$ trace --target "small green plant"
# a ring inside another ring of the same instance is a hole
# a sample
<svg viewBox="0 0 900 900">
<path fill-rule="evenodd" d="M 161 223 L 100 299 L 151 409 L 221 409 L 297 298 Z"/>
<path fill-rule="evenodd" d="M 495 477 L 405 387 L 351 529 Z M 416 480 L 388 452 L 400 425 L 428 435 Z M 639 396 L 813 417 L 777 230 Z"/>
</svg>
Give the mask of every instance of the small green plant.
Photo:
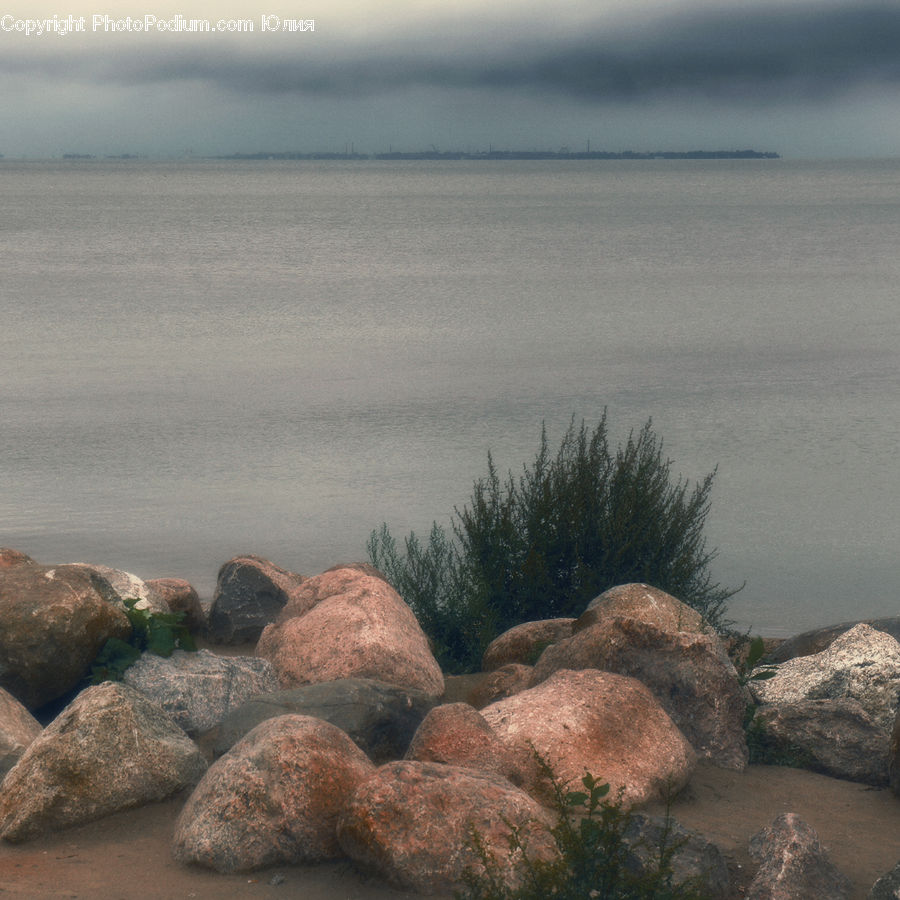
<svg viewBox="0 0 900 900">
<path fill-rule="evenodd" d="M 658 846 L 650 848 L 649 860 L 639 864 L 635 842 L 627 837 L 632 815 L 622 806 L 621 790 L 615 800 L 608 799 L 610 786 L 588 773 L 581 780 L 583 790 L 565 790 L 544 759 L 535 754 L 539 767 L 552 786 L 557 820 L 551 831 L 559 855 L 550 861 L 532 859 L 519 829 L 511 827 L 510 853 L 521 856 L 524 874 L 523 884 L 516 888 L 508 887 L 501 875 L 501 867 L 477 832 L 473 830 L 470 846 L 481 863 L 481 870 L 470 869 L 464 877 L 466 889 L 456 895 L 458 900 L 644 900 L 703 900 L 704 895 L 695 881 L 675 882 L 672 861 L 681 844 L 671 841 L 671 819 L 667 817 Z"/>
<path fill-rule="evenodd" d="M 741 654 L 737 661 L 736 668 L 740 684 L 745 685 L 752 681 L 759 681 L 771 679 L 777 675 L 777 669 L 774 665 L 760 664 L 765 656 L 765 645 L 762 637 L 758 636 L 750 641 L 746 654 Z"/>
<path fill-rule="evenodd" d="M 109 638 L 101 649 L 92 666 L 90 680 L 93 685 L 109 680 L 120 681 L 126 670 L 138 660 L 144 651 L 163 657 L 169 657 L 176 648 L 195 652 L 196 646 L 190 631 L 184 623 L 185 614 L 181 612 L 169 613 L 157 613 L 137 607 L 138 599 L 127 597 L 124 601 L 126 614 L 132 627 L 132 633 L 128 642 L 118 638 Z"/>
</svg>

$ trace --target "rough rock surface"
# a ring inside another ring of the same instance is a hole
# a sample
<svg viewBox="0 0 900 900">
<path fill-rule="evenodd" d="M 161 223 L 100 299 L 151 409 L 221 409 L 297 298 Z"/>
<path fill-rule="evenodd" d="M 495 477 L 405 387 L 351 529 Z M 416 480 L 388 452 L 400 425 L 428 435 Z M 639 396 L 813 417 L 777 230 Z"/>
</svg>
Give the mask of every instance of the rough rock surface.
<svg viewBox="0 0 900 900">
<path fill-rule="evenodd" d="M 104 599 L 89 572 L 73 566 L 46 567 L 33 562 L 22 554 L 7 553 L 7 562 L 0 570 L 0 684 L 30 709 L 36 709 L 66 694 L 79 684 L 102 647 L 110 637 L 127 639 L 131 633 L 131 626 L 125 614 Z"/>
<path fill-rule="evenodd" d="M 303 583 L 302 576 L 279 567 L 255 554 L 232 558 L 220 568 L 215 592 L 208 619 L 208 632 L 211 640 L 225 644 L 238 644 L 256 641 L 265 626 L 274 621 L 284 607 Z"/>
<path fill-rule="evenodd" d="M 747 892 L 747 900 L 850 900 L 850 882 L 833 865 L 819 842 L 816 832 L 794 813 L 787 813 L 776 818 L 772 825 L 755 834 L 750 843 L 751 856 L 761 864 Z"/>
<path fill-rule="evenodd" d="M 167 577 L 146 581 L 147 586 L 156 591 L 162 598 L 173 613 L 184 613 L 184 624 L 193 632 L 203 631 L 206 627 L 206 616 L 198 594 L 194 587 L 186 579 Z"/>
<path fill-rule="evenodd" d="M 13 842 L 28 840 L 43 833 L 98 819 L 106 815 L 164 799 L 199 781 L 207 764 L 196 746 L 156 704 L 125 684 L 108 682 L 83 690 L 32 743 L 0 786 L 0 837 Z"/>
<path fill-rule="evenodd" d="M 636 619 L 668 632 L 686 631 L 696 633 L 703 633 L 709 630 L 696 610 L 667 593 L 644 583 L 628 583 L 611 588 L 592 600 L 572 627 L 576 632 L 608 619 L 623 617 Z"/>
<path fill-rule="evenodd" d="M 882 618 L 840 623 L 815 629 L 801 633 L 781 642 L 768 656 L 773 663 L 781 663 L 794 658 L 812 655 L 827 649 L 835 639 L 859 624 L 865 624 L 892 637 L 900 642 L 900 617 L 884 617 Z"/>
<path fill-rule="evenodd" d="M 485 674 L 475 687 L 470 691 L 467 699 L 469 703 L 477 709 L 481 709 L 493 702 L 515 694 L 530 687 L 533 666 L 511 663 Z"/>
<path fill-rule="evenodd" d="M 763 729 L 765 743 L 786 756 L 795 756 L 803 767 L 834 777 L 879 786 L 888 784 L 889 737 L 857 701 L 850 699 L 823 699 L 765 706 L 759 708 L 754 719 L 754 727 Z"/>
<path fill-rule="evenodd" d="M 406 754 L 407 759 L 461 766 L 499 775 L 506 778 L 516 785 L 522 782 L 522 775 L 517 769 L 514 755 L 499 738 L 478 711 L 466 703 L 449 703 L 433 708 L 421 723 L 410 744 Z"/>
<path fill-rule="evenodd" d="M 630 618 L 609 618 L 576 633 L 570 638 L 547 648 L 532 672 L 532 684 L 540 683 L 555 671 L 594 668 L 637 678 L 650 689 L 699 755 L 724 768 L 744 770 L 748 760 L 743 721 L 747 702 L 733 666 L 716 635 L 677 631 L 664 631 L 655 625 Z"/>
<path fill-rule="evenodd" d="M 449 893 L 462 888 L 463 873 L 471 867 L 479 868 L 478 858 L 469 846 L 473 827 L 486 847 L 502 865 L 502 875 L 507 884 L 517 885 L 522 877 L 515 858 L 509 859 L 510 825 L 519 828 L 535 859 L 551 859 L 557 852 L 549 832 L 551 817 L 532 798 L 500 777 L 466 768 L 426 762 L 402 761 L 387 764 L 360 785 L 339 818 L 338 838 L 346 854 L 364 868 L 376 872 L 394 886 L 422 894 Z"/>
<path fill-rule="evenodd" d="M 370 678 L 409 688 L 416 688 L 439 698 L 445 689 L 443 675 L 429 648 L 428 641 L 413 613 L 391 586 L 382 578 L 355 567 L 342 567 L 306 580 L 297 596 L 287 604 L 275 623 L 265 628 L 257 646 L 257 654 L 269 659 L 275 667 L 282 687 L 354 677 Z"/>
<path fill-rule="evenodd" d="M 519 770 L 530 773 L 526 787 L 534 796 L 547 798 L 547 788 L 534 762 L 535 750 L 564 785 L 578 785 L 585 771 L 609 783 L 614 797 L 621 787 L 623 805 L 627 807 L 676 794 L 687 782 L 696 764 L 696 753 L 647 687 L 631 677 L 589 669 L 580 671 L 561 670 L 536 687 L 490 705 L 481 711 L 488 724 L 515 751 Z"/>
<path fill-rule="evenodd" d="M 900 694 L 900 645 L 894 638 L 861 623 L 846 632 L 821 653 L 792 659 L 778 666 L 776 676 L 768 680 L 751 682 L 750 687 L 757 699 L 764 704 L 787 704 L 805 700 L 828 699 L 855 699 L 888 735 L 893 727 Z"/>
<path fill-rule="evenodd" d="M 402 758 L 416 730 L 428 711 L 435 705 L 435 699 L 421 691 L 403 688 L 369 679 L 342 679 L 337 681 L 306 685 L 253 698 L 228 714 L 216 732 L 212 750 L 217 757 L 226 752 L 241 738 L 263 721 L 286 714 L 300 714 L 322 719 L 340 728 L 377 764 Z"/>
<path fill-rule="evenodd" d="M 0 782 L 8 770 L 12 768 L 28 747 L 41 734 L 42 726 L 19 701 L 0 687 Z"/>
<path fill-rule="evenodd" d="M 896 866 L 876 881 L 868 895 L 867 900 L 898 900 L 900 897 L 900 861 Z"/>
<path fill-rule="evenodd" d="M 91 577 L 104 599 L 117 605 L 124 611 L 126 598 L 136 600 L 135 608 L 147 610 L 152 613 L 169 613 L 170 609 L 161 594 L 149 584 L 131 573 L 103 565 L 84 563 L 73 563 L 61 568 L 69 568 L 83 570 Z"/>
<path fill-rule="evenodd" d="M 223 872 L 248 871 L 273 864 L 317 862 L 342 856 L 336 837 L 337 815 L 358 785 L 376 770 L 373 764 L 341 730 L 321 720 L 305 716 L 286 715 L 262 723 L 212 765 L 187 802 L 176 824 L 173 845 L 174 858 L 183 863 L 195 863 Z"/>
<path fill-rule="evenodd" d="M 278 679 L 270 662 L 256 657 L 223 657 L 204 649 L 193 653 L 176 649 L 170 657 L 164 658 L 145 652 L 138 661 L 125 672 L 123 681 L 158 703 L 189 735 L 197 735 L 208 731 L 219 724 L 227 714 L 252 697 L 278 691 Z"/>
<path fill-rule="evenodd" d="M 560 618 L 522 623 L 501 634 L 490 643 L 483 654 L 482 669 L 486 673 L 510 664 L 533 665 L 545 647 L 558 641 L 571 636 L 574 618 Z"/>
<path fill-rule="evenodd" d="M 888 749 L 888 772 L 889 782 L 891 789 L 895 795 L 900 796 L 900 709 L 898 709 L 893 729 L 890 737 Z"/>
</svg>

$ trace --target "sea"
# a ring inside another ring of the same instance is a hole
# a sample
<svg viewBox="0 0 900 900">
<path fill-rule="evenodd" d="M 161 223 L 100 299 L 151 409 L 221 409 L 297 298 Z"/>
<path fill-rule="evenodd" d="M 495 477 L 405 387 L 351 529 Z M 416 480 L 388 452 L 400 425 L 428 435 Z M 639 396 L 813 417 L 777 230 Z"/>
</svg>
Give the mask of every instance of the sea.
<svg viewBox="0 0 900 900">
<path fill-rule="evenodd" d="M 521 472 L 538 450 L 543 425 L 553 447 L 573 420 L 594 427 L 605 410 L 614 444 L 650 420 L 677 477 L 693 482 L 716 470 L 706 531 L 713 580 L 742 590 L 730 600 L 729 615 L 740 628 L 776 637 L 840 621 L 900 614 L 900 160 L 289 160 L 0 160 L 0 543 L 45 563 L 93 561 L 148 577 L 185 577 L 209 601 L 221 563 L 249 552 L 306 575 L 366 557 L 366 538 L 385 521 L 397 539 L 450 523 L 492 458 L 501 472 Z"/>
</svg>

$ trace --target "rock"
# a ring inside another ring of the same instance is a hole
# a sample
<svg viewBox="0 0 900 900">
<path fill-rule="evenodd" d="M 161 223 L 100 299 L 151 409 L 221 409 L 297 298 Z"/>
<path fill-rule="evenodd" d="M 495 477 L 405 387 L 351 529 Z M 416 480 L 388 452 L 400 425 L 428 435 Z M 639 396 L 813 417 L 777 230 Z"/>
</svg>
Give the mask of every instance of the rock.
<svg viewBox="0 0 900 900">
<path fill-rule="evenodd" d="M 425 762 L 434 762 L 476 769 L 485 772 L 499 775 L 518 785 L 524 780 L 517 768 L 514 756 L 480 714 L 471 706 L 465 703 L 452 703 L 435 707 L 425 717 L 413 737 L 406 754 L 407 759 Z"/>
<path fill-rule="evenodd" d="M 659 864 L 659 853 L 664 844 L 666 848 L 675 848 L 671 859 L 672 883 L 678 886 L 694 886 L 706 900 L 725 900 L 729 895 L 731 885 L 727 862 L 721 850 L 712 842 L 699 833 L 686 829 L 673 819 L 647 816 L 641 813 L 632 813 L 624 837 L 630 848 L 629 869 L 644 874 Z"/>
<path fill-rule="evenodd" d="M 156 614 L 168 614 L 170 609 L 160 593 L 137 576 L 127 572 L 102 565 L 83 563 L 74 563 L 57 569 L 76 569 L 86 571 L 101 594 L 107 601 L 116 605 L 124 611 L 126 607 L 124 601 L 130 599 L 137 601 L 134 607 Z"/>
<path fill-rule="evenodd" d="M 19 701 L 0 687 L 0 780 L 12 768 L 28 747 L 41 734 L 42 726 Z"/>
<path fill-rule="evenodd" d="M 574 618 L 560 618 L 524 623 L 513 627 L 500 635 L 489 644 L 483 655 L 482 668 L 483 672 L 490 672 L 509 664 L 533 665 L 545 647 L 558 641 L 571 636 Z"/>
<path fill-rule="evenodd" d="M 826 650 L 814 655 L 791 659 L 777 667 L 776 676 L 767 680 L 750 682 L 751 691 L 760 703 L 784 705 L 804 700 L 833 699 L 856 699 L 885 733 L 891 734 L 900 695 L 900 645 L 894 638 L 863 624 L 853 627 L 835 640 Z"/>
<path fill-rule="evenodd" d="M 547 798 L 547 786 L 539 774 L 534 758 L 534 750 L 549 765 L 563 786 L 578 785 L 585 771 L 610 784 L 613 798 L 621 788 L 625 808 L 674 795 L 686 784 L 696 764 L 696 753 L 647 687 L 633 678 L 590 669 L 581 671 L 559 671 L 538 686 L 487 706 L 481 715 L 516 755 L 517 768 L 529 774 L 527 788 L 534 796 Z"/>
<path fill-rule="evenodd" d="M 592 600 L 573 626 L 574 633 L 609 619 L 626 617 L 639 620 L 667 632 L 687 631 L 693 633 L 704 633 L 709 631 L 700 614 L 691 607 L 663 591 L 643 583 L 630 583 L 611 588 Z"/>
<path fill-rule="evenodd" d="M 46 567 L 20 557 L 13 557 L 14 564 L 0 568 L 0 685 L 33 710 L 67 694 L 82 681 L 101 648 L 111 636 L 127 640 L 131 633 L 131 626 L 125 614 L 104 599 L 96 586 L 103 581 L 84 569 L 70 566 Z"/>
<path fill-rule="evenodd" d="M 207 765 L 198 748 L 159 707 L 135 690 L 120 683 L 108 682 L 85 689 L 31 744 L 0 786 L 0 836 L 11 842 L 25 841 L 47 832 L 90 821 L 118 812 L 165 799 L 199 780 Z"/>
<path fill-rule="evenodd" d="M 900 861 L 891 871 L 890 871 L 877 880 L 867 896 L 867 900 L 898 900 L 900 897 Z"/>
<path fill-rule="evenodd" d="M 249 643 L 257 641 L 264 627 L 274 621 L 287 603 L 296 593 L 303 582 L 302 576 L 281 568 L 258 556 L 246 555 L 231 559 L 220 568 L 213 600 L 208 619 L 208 634 L 213 641 L 225 644 Z"/>
<path fill-rule="evenodd" d="M 477 709 L 481 709 L 493 702 L 516 694 L 530 686 L 533 667 L 520 664 L 510 663 L 484 675 L 470 692 L 467 698 L 468 702 Z"/>
<path fill-rule="evenodd" d="M 801 633 L 781 642 L 769 655 L 770 661 L 777 664 L 794 658 L 807 656 L 819 653 L 828 648 L 835 639 L 859 624 L 865 624 L 892 637 L 900 643 L 900 617 L 886 617 L 882 618 L 842 623 L 815 629 Z"/>
<path fill-rule="evenodd" d="M 364 754 L 338 727 L 308 716 L 287 715 L 265 721 L 234 746 L 230 752 L 213 764 L 188 800 L 176 823 L 172 850 L 178 862 L 199 864 L 223 872 L 243 872 L 281 863 L 311 863 L 341 856 L 336 834 L 337 816 L 357 786 L 376 769 Z"/>
<path fill-rule="evenodd" d="M 900 796 L 900 709 L 898 709 L 893 729 L 890 736 L 888 748 L 888 776 L 891 789 L 895 795 Z"/>
<path fill-rule="evenodd" d="M 278 689 L 278 680 L 270 662 L 254 657 L 221 657 L 205 649 L 193 653 L 176 649 L 168 659 L 147 652 L 125 672 L 123 680 L 158 704 L 190 735 L 197 735 L 213 729 L 233 710 L 255 695 L 270 693 Z"/>
<path fill-rule="evenodd" d="M 747 701 L 733 665 L 715 635 L 663 630 L 652 624 L 629 618 L 610 618 L 576 632 L 572 637 L 547 648 L 534 668 L 530 683 L 538 684 L 560 668 L 572 670 L 594 668 L 636 678 L 648 687 L 700 756 L 721 767 L 741 771 L 746 767 L 748 759 L 743 723 Z"/>
<path fill-rule="evenodd" d="M 0 569 L 17 567 L 17 566 L 30 564 L 38 565 L 32 558 L 21 552 L 10 548 L 0 548 Z"/>
<path fill-rule="evenodd" d="M 403 688 L 369 679 L 354 678 L 308 685 L 255 697 L 227 715 L 217 730 L 212 751 L 218 756 L 226 752 L 247 733 L 267 719 L 291 713 L 320 718 L 342 729 L 377 764 L 402 758 L 416 730 L 428 711 L 434 706 L 435 699 L 421 691 Z"/>
<path fill-rule="evenodd" d="M 798 765 L 830 776 L 877 786 L 888 784 L 889 737 L 855 699 L 824 699 L 763 706 L 758 709 L 752 727 L 762 730 L 766 745 L 784 758 L 795 757 Z"/>
<path fill-rule="evenodd" d="M 470 845 L 473 827 L 487 850 L 499 861 L 504 882 L 513 887 L 521 882 L 520 858 L 509 855 L 510 828 L 518 828 L 534 859 L 552 859 L 557 851 L 549 831 L 553 819 L 529 796 L 500 777 L 470 769 L 427 762 L 401 761 L 387 764 L 359 786 L 338 819 L 338 838 L 345 853 L 362 867 L 375 872 L 396 887 L 422 894 L 450 893 L 463 888 L 463 873 L 472 868 L 479 870 L 480 864 Z"/>
<path fill-rule="evenodd" d="M 257 654 L 270 660 L 276 668 L 282 687 L 354 677 L 370 678 L 407 688 L 416 688 L 438 699 L 444 692 L 443 675 L 429 648 L 428 641 L 411 610 L 389 584 L 381 578 L 355 568 L 343 567 L 306 580 L 273 624 L 265 627 L 257 646 Z"/>
<path fill-rule="evenodd" d="M 183 579 L 169 577 L 146 581 L 147 586 L 159 594 L 173 613 L 184 613 L 183 621 L 190 631 L 195 632 L 205 631 L 206 625 L 206 615 L 197 592 L 189 582 Z"/>
<path fill-rule="evenodd" d="M 819 842 L 816 832 L 794 813 L 785 813 L 776 818 L 772 825 L 753 836 L 750 843 L 750 854 L 761 864 L 747 892 L 747 900 L 850 900 L 850 882 L 833 865 Z"/>
</svg>

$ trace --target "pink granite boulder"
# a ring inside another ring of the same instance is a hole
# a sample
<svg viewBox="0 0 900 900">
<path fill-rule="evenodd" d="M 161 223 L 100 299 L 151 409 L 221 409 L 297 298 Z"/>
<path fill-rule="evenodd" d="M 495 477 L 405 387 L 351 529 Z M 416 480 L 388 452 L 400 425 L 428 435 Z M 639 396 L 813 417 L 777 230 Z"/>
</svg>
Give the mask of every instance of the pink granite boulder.
<svg viewBox="0 0 900 900">
<path fill-rule="evenodd" d="M 664 591 L 643 583 L 628 583 L 611 588 L 592 600 L 573 626 L 573 631 L 576 632 L 608 619 L 625 617 L 639 620 L 667 632 L 687 631 L 694 633 L 703 633 L 710 630 L 699 613 L 691 607 Z"/>
<path fill-rule="evenodd" d="M 500 635 L 489 644 L 484 653 L 482 663 L 482 671 L 489 672 L 509 664 L 533 665 L 547 646 L 571 636 L 574 619 L 568 618 L 560 618 L 522 623 L 513 627 Z"/>
<path fill-rule="evenodd" d="M 477 709 L 481 709 L 493 702 L 513 695 L 531 686 L 533 667 L 521 664 L 511 663 L 484 674 L 478 682 L 469 692 L 466 698 L 469 703 Z"/>
</svg>

